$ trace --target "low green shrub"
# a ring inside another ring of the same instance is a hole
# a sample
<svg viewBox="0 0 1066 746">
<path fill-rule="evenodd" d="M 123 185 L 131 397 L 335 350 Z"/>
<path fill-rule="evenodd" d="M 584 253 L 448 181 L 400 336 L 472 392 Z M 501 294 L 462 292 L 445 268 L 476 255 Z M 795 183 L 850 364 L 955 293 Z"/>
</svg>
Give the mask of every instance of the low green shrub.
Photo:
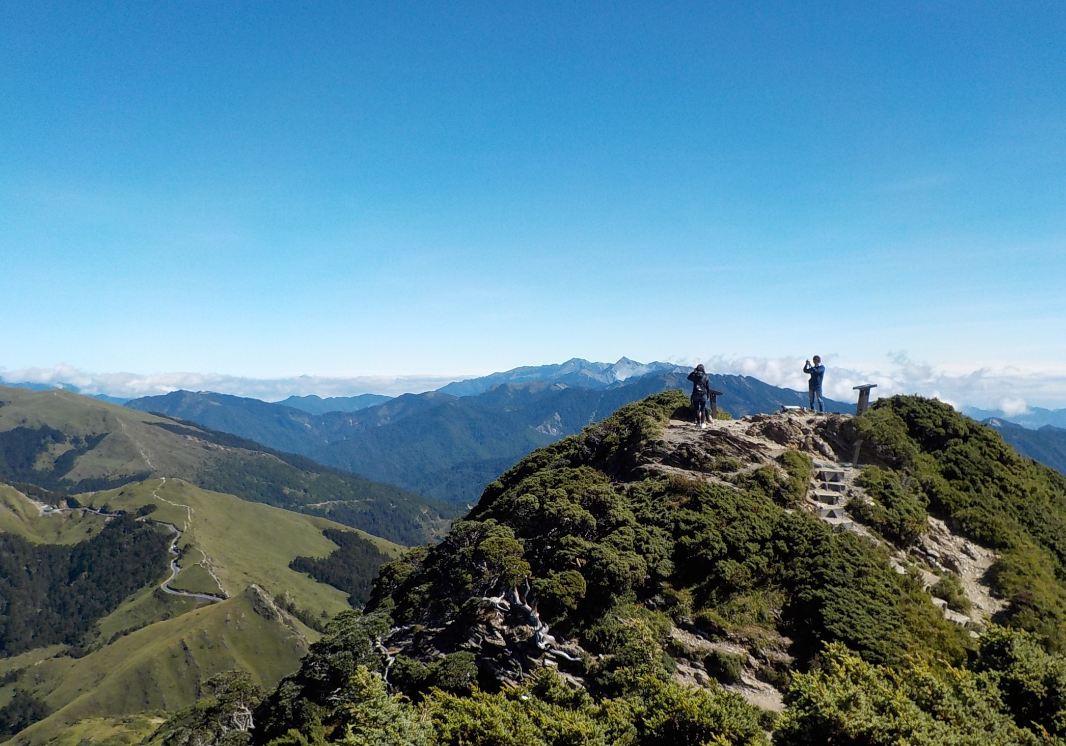
<svg viewBox="0 0 1066 746">
<path fill-rule="evenodd" d="M 704 665 L 709 675 L 723 683 L 730 684 L 740 682 L 743 669 L 747 661 L 747 654 L 733 653 L 717 649 L 710 652 L 704 659 Z"/>
</svg>

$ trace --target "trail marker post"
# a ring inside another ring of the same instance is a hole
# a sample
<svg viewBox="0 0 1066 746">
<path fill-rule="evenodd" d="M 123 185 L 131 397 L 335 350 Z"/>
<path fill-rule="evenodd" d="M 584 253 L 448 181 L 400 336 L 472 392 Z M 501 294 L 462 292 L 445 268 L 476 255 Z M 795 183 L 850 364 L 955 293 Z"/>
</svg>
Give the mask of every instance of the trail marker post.
<svg viewBox="0 0 1066 746">
<path fill-rule="evenodd" d="M 853 390 L 858 390 L 859 392 L 856 412 L 856 416 L 860 415 L 869 408 L 870 389 L 877 387 L 877 384 L 865 384 L 853 387 Z"/>
<path fill-rule="evenodd" d="M 711 389 L 708 391 L 710 415 L 712 420 L 717 419 L 718 410 L 717 401 L 717 397 L 723 394 L 723 392 Z"/>
</svg>

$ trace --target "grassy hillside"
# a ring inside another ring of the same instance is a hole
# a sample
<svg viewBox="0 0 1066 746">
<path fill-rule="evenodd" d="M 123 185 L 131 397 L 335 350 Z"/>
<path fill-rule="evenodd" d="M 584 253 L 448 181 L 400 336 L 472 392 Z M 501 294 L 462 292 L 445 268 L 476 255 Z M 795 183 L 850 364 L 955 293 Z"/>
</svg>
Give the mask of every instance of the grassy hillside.
<svg viewBox="0 0 1066 746">
<path fill-rule="evenodd" d="M 400 489 L 323 467 L 303 458 L 272 452 L 252 442 L 229 435 L 61 391 L 37 392 L 0 387 L 0 480 L 14 484 L 27 483 L 55 492 L 53 502 L 62 494 L 105 489 L 153 477 L 178 477 L 198 486 L 281 507 L 325 515 L 404 544 L 418 544 L 434 536 L 442 522 L 439 512 L 417 497 Z"/>
<path fill-rule="evenodd" d="M 33 543 L 52 544 L 73 544 L 91 537 L 103 529 L 105 518 L 86 512 L 64 515 L 39 502 L 34 501 L 22 492 L 9 485 L 0 484 L 0 533 L 6 533 L 20 536 Z"/>
<path fill-rule="evenodd" d="M 203 490 L 181 480 L 161 479 L 131 484 L 121 488 L 81 496 L 81 500 L 92 506 L 134 512 L 146 505 L 155 505 L 151 519 L 176 525 L 183 533 L 178 545 L 183 569 L 174 586 L 209 593 L 238 594 L 251 584 L 256 584 L 272 597 L 288 594 L 301 610 L 314 616 L 331 617 L 349 606 L 345 593 L 290 568 L 289 564 L 299 556 L 327 557 L 338 547 L 323 532 L 331 529 L 353 533 L 371 544 L 386 558 L 397 555 L 400 547 L 384 540 L 325 519 L 249 502 L 230 495 Z"/>
<path fill-rule="evenodd" d="M 308 629 L 276 607 L 263 592 L 251 588 L 222 603 L 210 605 L 132 633 L 77 660 L 65 657 L 46 660 L 28 670 L 18 682 L 54 710 L 49 717 L 25 730 L 12 740 L 12 744 L 41 744 L 66 733 L 79 721 L 90 720 L 76 729 L 99 736 L 103 728 L 114 729 L 111 719 L 172 711 L 192 703 L 198 694 L 200 682 L 219 672 L 235 669 L 247 670 L 259 684 L 270 685 L 295 668 L 308 643 Z"/>
<path fill-rule="evenodd" d="M 350 607 L 347 584 L 335 587 L 289 567 L 298 559 L 327 563 L 344 552 L 326 534 L 342 539 L 349 553 L 358 549 L 359 566 L 344 565 L 350 583 L 352 571 L 368 577 L 381 562 L 397 555 L 400 546 L 327 520 L 204 490 L 181 480 L 159 478 L 74 497 L 79 504 L 104 512 L 143 516 L 157 526 L 171 523 L 183 532 L 178 543 L 181 570 L 171 587 L 231 597 L 215 605 L 159 591 L 157 582 L 133 594 L 102 618 L 71 649 L 54 646 L 3 661 L 0 708 L 8 706 L 19 689 L 52 713 L 46 720 L 24 731 L 15 742 L 36 743 L 59 736 L 70 742 L 73 732 L 92 739 L 114 738 L 121 743 L 135 742 L 163 720 L 156 715 L 192 703 L 211 674 L 235 668 L 250 672 L 256 682 L 269 686 L 296 667 L 300 655 L 318 634 L 299 620 L 319 624 Z M 76 509 L 41 515 L 39 507 L 12 487 L 0 486 L 0 515 L 7 534 L 41 540 L 61 536 L 73 551 L 107 532 L 104 517 Z"/>
</svg>

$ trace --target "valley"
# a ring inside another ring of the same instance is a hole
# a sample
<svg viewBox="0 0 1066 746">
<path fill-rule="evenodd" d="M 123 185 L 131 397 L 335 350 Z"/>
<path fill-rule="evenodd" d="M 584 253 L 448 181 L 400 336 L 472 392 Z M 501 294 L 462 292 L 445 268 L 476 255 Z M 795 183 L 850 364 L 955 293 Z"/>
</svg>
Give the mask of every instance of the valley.
<svg viewBox="0 0 1066 746">
<path fill-rule="evenodd" d="M 334 521 L 267 502 L 299 508 L 321 496 L 333 498 L 337 506 L 379 510 L 402 533 L 405 493 L 259 449 L 256 444 L 63 392 L 27 392 L 0 388 L 0 540 L 5 548 L 0 563 L 0 646 L 6 654 L 0 686 L 0 730 L 19 744 L 96 742 L 105 737 L 127 744 L 150 734 L 172 710 L 193 703 L 209 677 L 237 669 L 265 688 L 292 670 L 332 617 L 363 602 L 376 567 L 399 555 L 401 545 Z M 223 481 L 245 496 L 203 488 Z M 383 495 L 397 498 L 378 508 L 372 507 Z M 416 502 L 407 516 L 427 508 Z"/>
</svg>

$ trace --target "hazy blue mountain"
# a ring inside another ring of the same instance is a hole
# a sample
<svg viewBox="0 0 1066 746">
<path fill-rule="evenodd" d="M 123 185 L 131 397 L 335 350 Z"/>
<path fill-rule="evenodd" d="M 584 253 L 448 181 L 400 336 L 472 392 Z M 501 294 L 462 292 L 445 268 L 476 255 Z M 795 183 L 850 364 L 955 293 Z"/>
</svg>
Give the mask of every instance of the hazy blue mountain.
<svg viewBox="0 0 1066 746">
<path fill-rule="evenodd" d="M 54 383 L 11 382 L 0 379 L 0 385 L 14 388 L 18 388 L 37 391 L 61 390 L 77 394 L 82 394 L 79 387 L 68 383 Z M 123 405 L 130 399 L 125 397 L 117 397 L 105 394 L 83 394 L 98 400 L 117 405 Z"/>
<path fill-rule="evenodd" d="M 1007 414 L 1000 410 L 991 410 L 972 407 L 963 407 L 962 412 L 973 419 L 984 421 L 990 419 L 1001 420 L 1032 429 L 1036 429 L 1048 425 L 1059 428 L 1066 428 L 1066 409 L 1049 409 L 1037 407 L 1031 407 L 1021 414 Z"/>
<path fill-rule="evenodd" d="M 998 418 L 987 418 L 983 423 L 995 430 L 1018 452 L 1066 475 L 1066 429 L 1046 425 L 1037 429 L 1032 429 Z"/>
<path fill-rule="evenodd" d="M 281 451 L 310 455 L 305 444 L 309 441 L 308 430 L 313 428 L 314 416 L 301 410 L 252 398 L 209 392 L 195 392 L 180 390 L 165 395 L 139 398 L 127 402 L 125 406 L 142 411 L 157 413 L 180 418 L 214 430 L 234 434 Z"/>
<path fill-rule="evenodd" d="M 158 412 L 244 437 L 379 481 L 394 484 L 426 496 L 460 505 L 471 502 L 498 473 L 536 448 L 558 440 L 604 418 L 623 405 L 670 388 L 690 390 L 686 368 L 668 366 L 644 375 L 586 387 L 541 381 L 502 384 L 476 395 L 455 396 L 441 391 L 402 395 L 380 405 L 353 412 L 331 412 L 316 416 L 283 405 L 207 392 L 180 392 L 130 401 L 130 408 Z M 712 387 L 723 392 L 719 405 L 735 416 L 776 411 L 783 405 L 805 405 L 806 393 L 775 387 L 750 377 L 712 374 Z M 854 405 L 827 401 L 829 410 L 849 412 Z"/>
<path fill-rule="evenodd" d="M 329 397 L 323 398 L 315 395 L 301 396 L 291 396 L 286 399 L 275 403 L 298 409 L 313 414 L 324 414 L 328 412 L 351 412 L 382 404 L 393 397 L 376 394 L 362 394 L 348 397 Z"/>
<path fill-rule="evenodd" d="M 601 388 L 661 370 L 673 369 L 675 364 L 658 362 L 642 364 L 623 357 L 614 363 L 591 362 L 577 357 L 560 364 L 519 367 L 508 371 L 495 373 L 482 377 L 451 383 L 437 390 L 443 393 L 458 396 L 470 396 L 483 393 L 501 384 L 515 384 L 537 382 L 559 383 L 584 388 Z"/>
</svg>

